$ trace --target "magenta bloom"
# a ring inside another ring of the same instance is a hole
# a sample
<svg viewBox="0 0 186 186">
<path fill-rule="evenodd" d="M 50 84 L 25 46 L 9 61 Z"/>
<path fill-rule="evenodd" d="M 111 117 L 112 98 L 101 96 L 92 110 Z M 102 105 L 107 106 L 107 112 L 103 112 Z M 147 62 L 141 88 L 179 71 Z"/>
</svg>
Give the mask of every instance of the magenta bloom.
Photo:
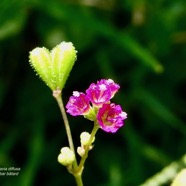
<svg viewBox="0 0 186 186">
<path fill-rule="evenodd" d="M 103 79 L 99 82 L 105 84 L 106 85 L 108 85 L 106 86 L 110 89 L 111 95 L 111 99 L 115 94 L 119 89 L 121 87 L 117 84 L 111 79 L 106 79 L 108 80 Z"/>
<path fill-rule="evenodd" d="M 97 84 L 93 83 L 90 86 L 86 91 L 87 95 L 92 103 L 94 105 L 100 107 L 102 104 L 107 103 L 109 102 L 111 98 L 115 95 L 115 94 L 119 89 L 121 87 L 112 80 L 110 79 L 103 79 L 97 82 Z"/>
<path fill-rule="evenodd" d="M 76 91 L 74 91 L 73 94 L 73 96 L 71 96 L 66 106 L 67 110 L 67 112 L 73 116 L 84 115 L 88 114 L 90 110 L 91 107 L 90 106 L 88 97 L 83 93 Z"/>
<path fill-rule="evenodd" d="M 122 109 L 120 105 L 115 105 L 114 103 L 110 103 L 110 101 L 118 90 L 119 90 L 120 86 L 110 79 L 102 79 L 96 83 L 92 83 L 86 91 L 86 94 L 79 92 L 75 91 L 73 92 L 73 96 L 71 96 L 66 106 L 67 110 L 67 112 L 73 116 L 83 115 L 86 119 L 88 119 L 92 121 L 97 121 L 101 129 L 107 132 L 115 133 L 118 129 L 124 125 L 124 121 L 127 117 L 127 113 L 122 111 Z"/>
<path fill-rule="evenodd" d="M 87 95 L 89 98 L 93 105 L 98 106 L 98 107 L 105 103 L 109 102 L 111 98 L 111 92 L 109 88 L 108 89 L 108 85 L 103 82 L 97 82 L 97 84 L 92 83 L 88 89 L 86 91 Z"/>
<path fill-rule="evenodd" d="M 99 110 L 97 115 L 97 119 L 98 123 L 103 130 L 107 132 L 115 133 L 118 129 L 124 125 L 124 119 L 128 118 L 126 113 L 122 111 L 122 109 L 120 105 L 116 105 L 113 103 L 110 104 L 103 104 L 103 105 Z"/>
</svg>

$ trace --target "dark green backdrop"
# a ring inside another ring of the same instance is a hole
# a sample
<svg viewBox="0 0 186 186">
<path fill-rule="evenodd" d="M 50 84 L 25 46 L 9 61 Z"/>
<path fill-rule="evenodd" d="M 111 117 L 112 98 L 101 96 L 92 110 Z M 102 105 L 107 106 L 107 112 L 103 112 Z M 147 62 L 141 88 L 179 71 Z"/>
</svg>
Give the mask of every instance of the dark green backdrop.
<svg viewBox="0 0 186 186">
<path fill-rule="evenodd" d="M 185 0 L 99 0 L 0 0 L 0 168 L 17 167 L 21 168 L 18 176 L 0 176 L 0 185 L 5 186 L 63 186 L 76 185 L 72 176 L 67 173 L 66 169 L 56 161 L 61 147 L 68 144 L 60 112 L 50 90 L 35 74 L 28 61 L 29 51 L 38 46 L 44 46 L 50 49 L 63 41 L 72 41 L 78 52 L 77 61 L 63 91 L 63 97 L 65 104 L 74 90 L 85 91 L 89 84 L 103 78 L 112 78 L 122 87 L 114 98 L 114 102 L 121 104 L 123 108 L 129 115 L 124 127 L 115 134 L 108 134 L 100 130 L 96 136 L 95 147 L 90 153 L 83 175 L 85 186 L 138 186 L 172 162 L 180 159 L 186 152 L 186 106 L 186 11 Z M 68 115 L 76 147 L 79 145 L 79 135 L 83 130 L 91 131 L 92 123 L 80 117 L 74 118 Z M 170 185 L 170 181 L 166 181 L 165 185 Z"/>
</svg>

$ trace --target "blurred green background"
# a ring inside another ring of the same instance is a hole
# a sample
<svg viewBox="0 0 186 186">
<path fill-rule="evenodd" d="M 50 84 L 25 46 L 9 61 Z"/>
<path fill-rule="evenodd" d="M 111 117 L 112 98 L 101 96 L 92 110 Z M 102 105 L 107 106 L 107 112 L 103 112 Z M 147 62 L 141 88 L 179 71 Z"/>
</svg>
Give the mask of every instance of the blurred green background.
<svg viewBox="0 0 186 186">
<path fill-rule="evenodd" d="M 74 90 L 85 91 L 89 84 L 103 78 L 111 78 L 121 86 L 113 101 L 121 105 L 128 114 L 125 126 L 115 134 L 109 134 L 100 130 L 97 135 L 94 149 L 90 153 L 84 171 L 83 178 L 85 186 L 137 186 L 143 183 L 150 177 L 159 172 L 165 167 L 178 160 L 186 153 L 186 70 L 186 4 L 185 0 L 62 0 L 0 0 L 0 136 L 0 167 L 20 167 L 19 176 L 0 176 L 0 186 L 35 186 L 39 185 L 48 186 L 68 186 L 75 185 L 73 177 L 56 161 L 61 147 L 68 145 L 64 127 L 58 106 L 53 97 L 51 91 L 35 74 L 28 61 L 29 51 L 38 46 L 44 46 L 50 49 L 63 41 L 71 41 L 78 52 L 77 61 L 63 91 L 63 98 L 65 105 Z M 79 135 L 83 130 L 91 131 L 92 123 L 82 117 L 72 117 L 68 115 L 76 148 L 79 144 Z M 162 184 L 155 180 L 155 185 L 170 185 L 170 178 Z M 184 165 L 179 163 L 176 172 Z M 165 179 L 168 175 L 162 175 Z"/>
</svg>

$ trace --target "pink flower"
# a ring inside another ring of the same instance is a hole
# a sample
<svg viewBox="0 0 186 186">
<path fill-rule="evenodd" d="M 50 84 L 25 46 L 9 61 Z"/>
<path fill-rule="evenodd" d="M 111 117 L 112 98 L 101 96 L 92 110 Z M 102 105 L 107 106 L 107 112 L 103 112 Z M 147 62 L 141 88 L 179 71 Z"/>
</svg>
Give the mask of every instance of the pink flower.
<svg viewBox="0 0 186 186">
<path fill-rule="evenodd" d="M 115 105 L 114 103 L 110 103 L 110 99 L 114 96 L 117 91 L 119 90 L 120 86 L 110 79 L 102 79 L 96 83 L 92 83 L 86 91 L 86 94 L 79 92 L 75 91 L 73 92 L 73 96 L 71 96 L 66 106 L 67 110 L 67 112 L 73 116 L 83 115 L 86 119 L 88 119 L 92 121 L 96 121 L 97 119 L 97 122 L 100 126 L 101 129 L 107 132 L 115 133 L 118 129 L 124 125 L 124 121 L 127 117 L 127 113 L 122 111 L 122 109 L 120 105 Z"/>
<path fill-rule="evenodd" d="M 88 114 L 90 110 L 91 107 L 90 106 L 88 97 L 83 93 L 76 91 L 74 91 L 73 94 L 73 96 L 71 96 L 66 106 L 67 110 L 67 112 L 73 116 L 84 115 Z"/>
<path fill-rule="evenodd" d="M 106 84 L 102 82 L 97 82 L 97 84 L 92 83 L 88 89 L 86 91 L 87 95 L 92 103 L 94 105 L 99 107 L 100 106 L 105 103 L 109 102 L 111 97 L 111 92 L 107 85 L 108 84 Z"/>
<path fill-rule="evenodd" d="M 102 83 L 106 85 L 108 85 L 106 86 L 110 89 L 111 93 L 111 99 L 115 94 L 119 89 L 121 87 L 117 84 L 111 79 L 106 79 L 108 80 L 103 79 L 99 81 L 101 82 L 99 83 Z"/>
<path fill-rule="evenodd" d="M 97 84 L 93 83 L 90 86 L 86 91 L 87 95 L 92 103 L 93 104 L 96 106 L 100 107 L 102 104 L 107 103 L 109 102 L 112 97 L 113 97 L 120 87 L 119 85 L 114 82 L 114 81 L 110 79 L 106 80 L 107 79 L 103 79 L 97 82 Z"/>
<path fill-rule="evenodd" d="M 113 103 L 109 103 L 111 104 L 103 104 L 101 108 L 99 110 L 97 115 L 97 119 L 98 123 L 103 130 L 107 132 L 115 133 L 118 129 L 124 125 L 124 121 L 127 117 L 127 113 L 122 111 L 122 109 L 120 105 L 116 105 Z"/>
</svg>

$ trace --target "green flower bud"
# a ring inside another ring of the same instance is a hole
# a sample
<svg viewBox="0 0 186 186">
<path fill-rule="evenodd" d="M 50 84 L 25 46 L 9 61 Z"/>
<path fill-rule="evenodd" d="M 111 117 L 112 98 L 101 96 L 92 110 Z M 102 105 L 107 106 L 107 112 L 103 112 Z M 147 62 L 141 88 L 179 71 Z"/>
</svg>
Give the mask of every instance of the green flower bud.
<svg viewBox="0 0 186 186">
<path fill-rule="evenodd" d="M 72 150 L 71 151 L 69 147 L 63 147 L 61 150 L 61 152 L 58 156 L 58 162 L 63 165 L 66 166 L 72 165 L 73 161 L 74 163 L 75 157 L 75 156 Z"/>
<path fill-rule="evenodd" d="M 51 50 L 51 52 L 47 49 L 43 47 L 42 49 L 38 47 L 34 49 L 30 52 L 29 59 L 31 65 L 44 82 L 50 87 L 52 91 L 57 90 L 62 90 L 76 59 L 76 51 L 72 43 L 70 42 L 62 42 L 62 43 L 58 45 Z"/>
<path fill-rule="evenodd" d="M 85 146 L 88 145 L 90 138 L 90 134 L 87 132 L 82 132 L 80 136 L 80 139 L 81 145 Z M 91 143 L 93 143 L 95 139 L 95 137 L 94 137 Z"/>
</svg>

